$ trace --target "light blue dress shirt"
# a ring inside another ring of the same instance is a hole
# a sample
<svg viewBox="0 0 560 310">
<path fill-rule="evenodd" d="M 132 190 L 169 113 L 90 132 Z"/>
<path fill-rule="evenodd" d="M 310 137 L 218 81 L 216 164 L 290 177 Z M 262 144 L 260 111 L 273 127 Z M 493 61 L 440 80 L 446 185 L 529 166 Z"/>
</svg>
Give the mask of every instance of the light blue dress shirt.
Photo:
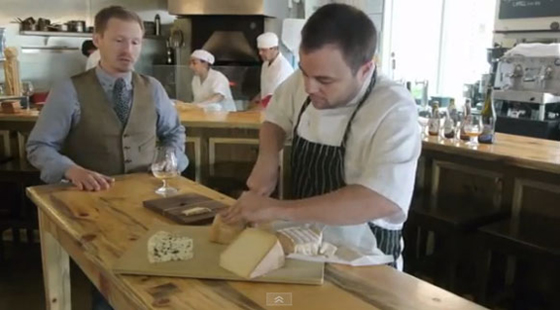
<svg viewBox="0 0 560 310">
<path fill-rule="evenodd" d="M 47 183 L 55 183 L 62 180 L 67 169 L 76 164 L 69 158 L 61 154 L 60 152 L 69 133 L 79 122 L 81 115 L 80 105 L 75 88 L 70 78 L 53 87 L 50 92 L 44 107 L 29 137 L 26 148 L 27 152 L 27 157 L 31 164 L 41 171 L 41 179 Z M 181 124 L 177 113 L 160 82 L 149 76 L 151 90 L 155 103 L 157 115 L 157 126 L 156 133 L 161 145 L 175 147 L 180 172 L 185 170 L 188 164 L 188 159 L 185 154 L 185 129 Z M 98 79 L 111 105 L 113 105 L 112 91 L 116 78 L 106 73 L 99 65 L 95 70 Z M 129 92 L 128 98 L 129 106 L 132 102 L 133 86 L 131 82 L 133 73 L 129 73 L 125 78 L 126 88 Z"/>
</svg>

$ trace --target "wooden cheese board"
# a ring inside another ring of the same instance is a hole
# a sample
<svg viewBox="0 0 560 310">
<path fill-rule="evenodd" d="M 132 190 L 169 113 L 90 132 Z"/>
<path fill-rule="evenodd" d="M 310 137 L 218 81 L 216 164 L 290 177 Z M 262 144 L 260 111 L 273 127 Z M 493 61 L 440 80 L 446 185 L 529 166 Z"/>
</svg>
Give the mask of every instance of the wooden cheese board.
<svg viewBox="0 0 560 310">
<path fill-rule="evenodd" d="M 189 225 L 198 225 L 211 223 L 218 211 L 229 206 L 228 205 L 205 196 L 194 193 L 185 194 L 164 198 L 149 200 L 143 202 L 144 207 L 164 216 L 169 219 L 178 224 Z M 207 209 L 211 212 L 195 215 L 185 215 L 184 212 L 194 208 L 202 208 Z"/>
<path fill-rule="evenodd" d="M 117 261 L 113 267 L 114 272 L 120 274 L 178 277 L 223 280 L 296 284 L 319 285 L 323 284 L 324 263 L 287 259 L 284 267 L 257 278 L 251 279 L 244 279 L 219 266 L 219 257 L 222 252 L 228 246 L 210 242 L 208 238 L 210 226 L 190 226 L 172 225 L 156 227 L 147 232 L 144 236 L 135 242 Z M 147 257 L 147 242 L 150 236 L 161 230 L 175 233 L 193 238 L 194 248 L 194 257 L 189 260 L 150 264 Z"/>
</svg>

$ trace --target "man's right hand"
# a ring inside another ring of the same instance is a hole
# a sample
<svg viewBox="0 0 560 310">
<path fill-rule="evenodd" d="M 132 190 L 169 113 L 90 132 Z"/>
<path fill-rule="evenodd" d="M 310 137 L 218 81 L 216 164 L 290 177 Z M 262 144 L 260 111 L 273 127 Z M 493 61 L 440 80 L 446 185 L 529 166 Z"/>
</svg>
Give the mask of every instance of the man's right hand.
<svg viewBox="0 0 560 310">
<path fill-rule="evenodd" d="M 278 181 L 279 171 L 279 164 L 278 159 L 269 159 L 259 158 L 252 171 L 250 176 L 247 181 L 247 185 L 250 191 L 254 192 L 260 195 L 268 197 L 273 193 L 276 187 Z"/>
<path fill-rule="evenodd" d="M 94 191 L 106 190 L 110 188 L 114 182 L 113 178 L 103 175 L 93 171 L 88 170 L 76 165 L 69 168 L 65 173 L 65 177 L 73 183 L 77 188 L 81 190 Z"/>
</svg>

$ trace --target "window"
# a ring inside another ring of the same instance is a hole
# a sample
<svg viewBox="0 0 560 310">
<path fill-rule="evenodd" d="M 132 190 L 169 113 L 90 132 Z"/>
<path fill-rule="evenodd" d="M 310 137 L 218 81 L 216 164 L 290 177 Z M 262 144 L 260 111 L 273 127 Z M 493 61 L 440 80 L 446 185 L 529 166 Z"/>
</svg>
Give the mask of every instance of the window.
<svg viewBox="0 0 560 310">
<path fill-rule="evenodd" d="M 418 80 L 428 80 L 430 95 L 452 96 L 458 99 L 462 96 L 463 85 L 473 83 L 480 79 L 482 74 L 487 73 L 489 69 L 489 65 L 486 60 L 486 48 L 491 48 L 496 4 L 495 0 L 386 0 L 385 44 L 383 62 L 383 70 L 395 79 L 411 81 Z M 396 69 L 391 66 L 394 60 Z"/>
</svg>

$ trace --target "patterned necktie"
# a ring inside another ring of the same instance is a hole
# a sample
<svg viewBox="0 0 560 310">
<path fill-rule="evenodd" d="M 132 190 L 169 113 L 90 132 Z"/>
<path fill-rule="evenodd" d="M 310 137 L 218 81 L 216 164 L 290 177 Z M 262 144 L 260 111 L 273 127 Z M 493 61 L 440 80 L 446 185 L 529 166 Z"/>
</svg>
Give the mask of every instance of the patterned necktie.
<svg viewBox="0 0 560 310">
<path fill-rule="evenodd" d="M 123 125 L 126 124 L 129 115 L 130 109 L 128 103 L 129 99 L 127 93 L 125 82 L 123 78 L 118 78 L 115 82 L 113 89 L 113 95 L 114 109 L 117 116 Z"/>
</svg>

